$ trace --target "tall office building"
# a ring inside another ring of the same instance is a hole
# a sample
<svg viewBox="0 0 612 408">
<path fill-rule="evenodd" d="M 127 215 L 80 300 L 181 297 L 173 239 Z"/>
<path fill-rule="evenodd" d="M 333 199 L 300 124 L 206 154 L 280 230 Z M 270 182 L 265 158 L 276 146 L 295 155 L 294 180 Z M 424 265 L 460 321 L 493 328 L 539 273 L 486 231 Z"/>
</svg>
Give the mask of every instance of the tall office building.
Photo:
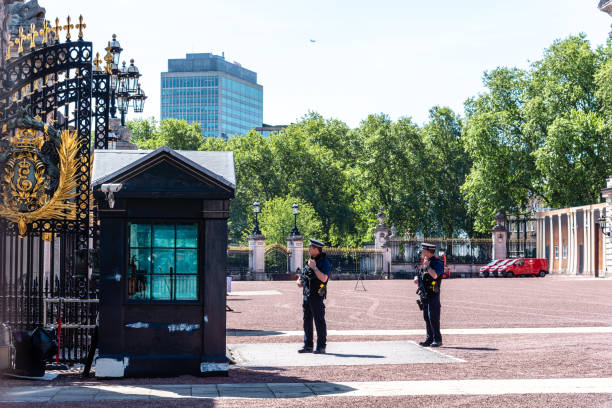
<svg viewBox="0 0 612 408">
<path fill-rule="evenodd" d="M 240 64 L 226 61 L 223 55 L 219 56 L 208 53 L 199 53 L 195 54 L 187 54 L 185 59 L 168 59 L 168 72 L 161 72 L 161 119 L 172 118 L 201 123 L 203 136 L 228 137 L 235 134 L 245 134 L 250 130 L 263 124 L 263 87 L 257 83 L 257 73 L 244 68 Z"/>
</svg>

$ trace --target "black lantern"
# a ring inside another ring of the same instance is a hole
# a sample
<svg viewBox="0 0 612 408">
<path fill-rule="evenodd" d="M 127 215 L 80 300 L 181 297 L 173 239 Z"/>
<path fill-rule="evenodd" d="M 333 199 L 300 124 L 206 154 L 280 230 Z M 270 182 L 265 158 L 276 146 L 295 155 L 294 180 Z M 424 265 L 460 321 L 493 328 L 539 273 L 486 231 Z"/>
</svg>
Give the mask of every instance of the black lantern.
<svg viewBox="0 0 612 408">
<path fill-rule="evenodd" d="M 255 222 L 254 229 L 252 233 L 252 235 L 262 235 L 260 230 L 259 228 L 258 219 L 258 215 L 261 211 L 261 204 L 257 201 L 255 201 L 252 206 L 253 206 L 253 213 L 254 211 L 256 217 Z"/>
<path fill-rule="evenodd" d="M 136 93 L 132 96 L 131 95 L 131 99 L 133 103 L 133 108 L 135 113 L 139 113 L 143 112 L 144 108 L 144 103 L 147 97 L 144 92 L 141 88 L 140 84 L 138 84 Z"/>
<path fill-rule="evenodd" d="M 118 104 L 118 108 L 121 113 L 126 113 L 128 109 L 130 97 L 129 92 L 128 92 L 125 84 L 125 80 L 121 80 L 117 93 Z"/>
<path fill-rule="evenodd" d="M 612 234 L 608 225 L 606 216 L 604 215 L 603 215 L 599 217 L 598 222 L 601 233 L 606 236 L 611 236 Z"/>
<path fill-rule="evenodd" d="M 112 39 L 109 44 L 110 48 L 110 51 L 113 57 L 113 63 L 117 66 L 118 66 L 120 59 L 120 55 L 123 49 L 121 48 L 120 44 L 117 40 L 115 34 L 112 34 Z"/>
<path fill-rule="evenodd" d="M 293 203 L 292 208 L 292 213 L 294 216 L 294 226 L 291 232 L 291 236 L 298 236 L 300 235 L 298 230 L 297 227 L 296 221 L 297 219 L 297 215 L 299 212 L 299 206 L 297 203 Z"/>
<path fill-rule="evenodd" d="M 111 68 L 110 83 L 110 87 L 112 92 L 117 92 L 118 86 L 120 81 L 118 75 L 120 71 L 117 65 L 113 63 L 110 64 Z"/>
<path fill-rule="evenodd" d="M 128 92 L 132 93 L 136 92 L 138 85 L 140 74 L 138 68 L 134 64 L 134 59 L 130 59 L 130 65 L 127 69 L 126 73 L 127 79 L 127 88 Z"/>
</svg>

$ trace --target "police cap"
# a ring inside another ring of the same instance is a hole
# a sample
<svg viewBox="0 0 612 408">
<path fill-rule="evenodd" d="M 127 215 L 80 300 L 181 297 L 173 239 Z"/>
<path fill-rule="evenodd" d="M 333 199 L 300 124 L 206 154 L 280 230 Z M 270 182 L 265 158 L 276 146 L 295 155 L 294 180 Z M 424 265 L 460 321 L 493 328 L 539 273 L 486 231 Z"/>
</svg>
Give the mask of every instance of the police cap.
<svg viewBox="0 0 612 408">
<path fill-rule="evenodd" d="M 324 247 L 325 244 L 322 242 L 318 240 L 311 238 L 309 238 L 310 244 L 309 242 L 309 246 L 311 246 L 316 247 L 320 249 Z"/>
<path fill-rule="evenodd" d="M 421 242 L 421 246 L 423 250 L 426 250 L 434 252 L 435 251 L 436 245 L 435 244 L 427 243 L 423 242 L 422 244 Z"/>
</svg>

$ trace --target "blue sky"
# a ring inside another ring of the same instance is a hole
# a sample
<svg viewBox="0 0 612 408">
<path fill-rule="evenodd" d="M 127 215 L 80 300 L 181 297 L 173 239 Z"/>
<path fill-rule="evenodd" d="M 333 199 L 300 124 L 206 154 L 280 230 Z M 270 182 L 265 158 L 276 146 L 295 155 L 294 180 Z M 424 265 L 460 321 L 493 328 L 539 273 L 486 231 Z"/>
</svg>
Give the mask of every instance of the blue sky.
<svg viewBox="0 0 612 408">
<path fill-rule="evenodd" d="M 94 42 L 94 51 L 102 52 L 112 34 L 116 33 L 124 49 L 122 59 L 134 58 L 143 75 L 141 80 L 148 97 L 143 117 L 159 117 L 160 72 L 167 70 L 167 58 L 183 58 L 188 52 L 225 52 L 226 58 L 258 73 L 258 81 L 264 88 L 264 123 L 285 124 L 295 122 L 310 110 L 341 120 L 354 128 L 370 113 L 388 113 L 393 120 L 407 115 L 420 125 L 427 120 L 429 109 L 435 105 L 449 106 L 462 115 L 464 99 L 482 92 L 482 73 L 500 66 L 528 67 L 530 62 L 540 58 L 544 49 L 556 39 L 584 31 L 592 44 L 599 45 L 606 42 L 612 18 L 597 9 L 598 0 L 464 0 L 460 1 L 330 0 L 220 0 L 216 1 L 178 0 L 169 1 L 123 0 L 90 1 L 74 0 L 38 0 L 47 9 L 47 19 L 84 16 L 87 26 L 85 39 Z M 129 118 L 139 117 L 130 112 Z"/>
</svg>

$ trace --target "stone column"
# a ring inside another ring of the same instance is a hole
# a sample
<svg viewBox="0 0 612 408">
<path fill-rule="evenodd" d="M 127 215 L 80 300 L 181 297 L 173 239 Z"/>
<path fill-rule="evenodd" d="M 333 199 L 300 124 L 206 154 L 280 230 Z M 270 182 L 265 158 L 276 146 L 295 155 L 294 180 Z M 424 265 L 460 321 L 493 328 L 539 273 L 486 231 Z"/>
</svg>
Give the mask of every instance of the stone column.
<svg viewBox="0 0 612 408">
<path fill-rule="evenodd" d="M 575 243 L 574 223 L 574 219 L 575 211 L 570 209 L 567 216 L 567 226 L 568 230 L 567 235 L 568 256 L 567 263 L 567 273 L 571 275 L 575 275 L 574 249 Z"/>
<path fill-rule="evenodd" d="M 248 244 L 250 249 L 249 264 L 249 268 L 253 273 L 256 280 L 265 280 L 266 277 L 265 272 L 265 236 L 260 234 L 258 235 L 253 235 L 253 234 L 248 237 Z"/>
<path fill-rule="evenodd" d="M 288 236 L 287 239 L 287 247 L 290 251 L 290 255 L 288 263 L 288 268 L 290 273 L 296 273 L 296 269 L 302 269 L 303 265 L 303 236 Z"/>
<path fill-rule="evenodd" d="M 559 271 L 562 272 L 567 272 L 562 269 L 563 256 L 563 243 L 562 236 L 563 238 L 562 223 L 562 215 L 563 214 L 559 213 L 558 218 L 558 236 L 559 258 Z"/>
<path fill-rule="evenodd" d="M 584 230 L 584 264 L 583 275 L 592 275 L 592 250 L 591 246 L 592 232 L 592 216 L 591 209 L 589 208 L 584 210 L 584 217 L 585 221 Z"/>
<path fill-rule="evenodd" d="M 553 266 L 555 261 L 554 242 L 554 228 L 553 221 L 554 215 L 551 213 L 549 216 L 549 231 L 550 235 L 549 244 L 550 245 L 549 252 L 550 257 L 549 264 L 549 269 L 550 271 L 554 270 Z"/>
<path fill-rule="evenodd" d="M 607 277 L 612 276 L 612 236 L 608 235 L 603 235 L 602 238 L 604 240 L 603 245 L 603 270 L 600 276 L 603 277 Z M 607 223 L 606 234 L 612 234 L 612 177 L 608 178 L 606 188 L 602 190 L 602 196 L 606 202 L 605 213 Z"/>
<path fill-rule="evenodd" d="M 374 237 L 374 245 L 376 249 L 382 249 L 382 259 L 380 265 L 377 261 L 376 268 L 377 272 L 380 271 L 384 274 L 386 273 L 388 278 L 390 278 L 392 256 L 391 255 L 391 247 L 389 243 L 390 229 L 384 223 L 386 216 L 382 211 L 377 214 L 377 217 L 380 223 L 373 229 Z"/>
<path fill-rule="evenodd" d="M 493 249 L 492 259 L 495 260 L 499 259 L 503 259 L 507 257 L 507 230 L 504 226 L 504 222 L 505 216 L 500 210 L 495 217 L 497 225 L 492 229 L 492 235 Z"/>
</svg>

